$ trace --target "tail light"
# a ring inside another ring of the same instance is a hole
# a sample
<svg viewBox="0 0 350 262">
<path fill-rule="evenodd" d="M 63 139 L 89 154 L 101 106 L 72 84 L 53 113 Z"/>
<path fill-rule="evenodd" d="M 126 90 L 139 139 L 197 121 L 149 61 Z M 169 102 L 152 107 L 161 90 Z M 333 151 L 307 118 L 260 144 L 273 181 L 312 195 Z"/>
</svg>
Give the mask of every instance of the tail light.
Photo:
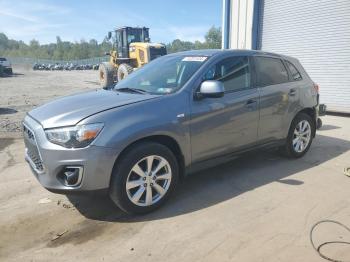
<svg viewBox="0 0 350 262">
<path fill-rule="evenodd" d="M 317 93 L 318 95 L 319 91 L 319 85 L 315 83 L 314 82 L 314 86 L 313 84 L 315 90 Z"/>
</svg>

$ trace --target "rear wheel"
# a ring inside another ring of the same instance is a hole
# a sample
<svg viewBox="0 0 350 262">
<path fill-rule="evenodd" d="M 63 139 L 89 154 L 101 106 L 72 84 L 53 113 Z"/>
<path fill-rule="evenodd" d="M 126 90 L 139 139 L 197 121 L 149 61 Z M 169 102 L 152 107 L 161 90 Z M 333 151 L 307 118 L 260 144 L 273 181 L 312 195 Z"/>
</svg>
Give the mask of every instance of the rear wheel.
<svg viewBox="0 0 350 262">
<path fill-rule="evenodd" d="M 317 120 L 317 129 L 320 129 L 322 126 L 322 121 L 319 117 Z"/>
<path fill-rule="evenodd" d="M 124 64 L 120 64 L 117 71 L 117 75 L 118 81 L 120 81 L 126 77 L 131 73 L 133 72 L 133 68 L 128 64 L 122 63 Z"/>
<path fill-rule="evenodd" d="M 106 62 L 99 64 L 99 77 L 101 86 L 104 88 L 110 87 L 113 83 L 113 77 L 115 73 L 115 69 L 114 68 L 110 63 Z"/>
<path fill-rule="evenodd" d="M 303 156 L 310 148 L 315 130 L 315 124 L 311 117 L 304 113 L 300 113 L 293 120 L 290 128 L 285 146 L 282 148 L 284 153 L 289 157 L 298 158 Z"/>
<path fill-rule="evenodd" d="M 178 163 L 172 151 L 165 146 L 157 143 L 149 142 L 136 145 L 127 150 L 120 158 L 113 171 L 110 188 L 110 196 L 114 203 L 123 210 L 128 213 L 135 214 L 147 213 L 157 208 L 166 201 L 174 190 L 177 184 L 179 173 Z"/>
</svg>

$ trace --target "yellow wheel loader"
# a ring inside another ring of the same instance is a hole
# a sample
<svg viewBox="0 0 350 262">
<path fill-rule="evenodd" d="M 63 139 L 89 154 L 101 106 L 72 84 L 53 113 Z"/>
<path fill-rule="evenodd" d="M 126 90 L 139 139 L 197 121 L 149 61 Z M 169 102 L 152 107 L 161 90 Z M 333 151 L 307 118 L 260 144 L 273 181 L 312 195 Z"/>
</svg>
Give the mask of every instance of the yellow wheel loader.
<svg viewBox="0 0 350 262">
<path fill-rule="evenodd" d="M 115 29 L 113 40 L 113 50 L 105 54 L 110 56 L 109 62 L 104 62 L 99 65 L 99 75 L 101 86 L 104 88 L 110 87 L 114 83 L 121 80 L 138 68 L 142 67 L 143 65 L 160 56 L 166 55 L 166 47 L 164 44 L 150 43 L 149 34 L 149 28 L 143 27 L 122 27 Z M 108 39 L 112 39 L 112 32 L 108 32 Z"/>
</svg>

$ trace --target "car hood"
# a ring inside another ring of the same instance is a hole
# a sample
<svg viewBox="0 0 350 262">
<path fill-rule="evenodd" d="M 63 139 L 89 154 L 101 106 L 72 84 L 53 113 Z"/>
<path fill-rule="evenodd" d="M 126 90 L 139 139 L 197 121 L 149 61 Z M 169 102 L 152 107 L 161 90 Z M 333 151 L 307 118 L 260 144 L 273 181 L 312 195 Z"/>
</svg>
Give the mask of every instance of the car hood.
<svg viewBox="0 0 350 262">
<path fill-rule="evenodd" d="M 61 98 L 38 107 L 29 112 L 28 114 L 37 121 L 45 128 L 51 128 L 55 127 L 75 125 L 81 120 L 90 116 L 110 109 L 151 99 L 159 96 L 156 95 L 142 94 L 119 92 L 101 89 L 94 91 L 82 93 Z"/>
</svg>

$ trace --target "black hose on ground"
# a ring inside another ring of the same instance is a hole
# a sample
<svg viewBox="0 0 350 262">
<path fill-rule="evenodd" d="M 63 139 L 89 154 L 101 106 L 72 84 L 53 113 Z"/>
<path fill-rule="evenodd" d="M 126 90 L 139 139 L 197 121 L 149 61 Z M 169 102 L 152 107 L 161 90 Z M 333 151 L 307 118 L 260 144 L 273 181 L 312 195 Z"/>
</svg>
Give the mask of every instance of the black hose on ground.
<svg viewBox="0 0 350 262">
<path fill-rule="evenodd" d="M 319 225 L 323 223 L 333 223 L 338 225 L 342 227 L 348 231 L 350 234 L 350 228 L 349 228 L 343 224 L 337 221 L 331 220 L 323 220 L 318 222 L 313 225 L 310 231 L 310 240 L 312 245 L 314 249 L 319 255 L 321 257 L 327 260 L 334 262 L 350 262 L 348 261 L 344 261 L 338 260 L 328 257 L 325 255 L 321 253 L 321 248 L 327 245 L 332 244 L 343 244 L 350 245 L 350 242 L 344 241 L 331 241 L 325 242 L 316 247 L 314 242 L 313 239 L 313 233 L 315 228 Z"/>
</svg>

